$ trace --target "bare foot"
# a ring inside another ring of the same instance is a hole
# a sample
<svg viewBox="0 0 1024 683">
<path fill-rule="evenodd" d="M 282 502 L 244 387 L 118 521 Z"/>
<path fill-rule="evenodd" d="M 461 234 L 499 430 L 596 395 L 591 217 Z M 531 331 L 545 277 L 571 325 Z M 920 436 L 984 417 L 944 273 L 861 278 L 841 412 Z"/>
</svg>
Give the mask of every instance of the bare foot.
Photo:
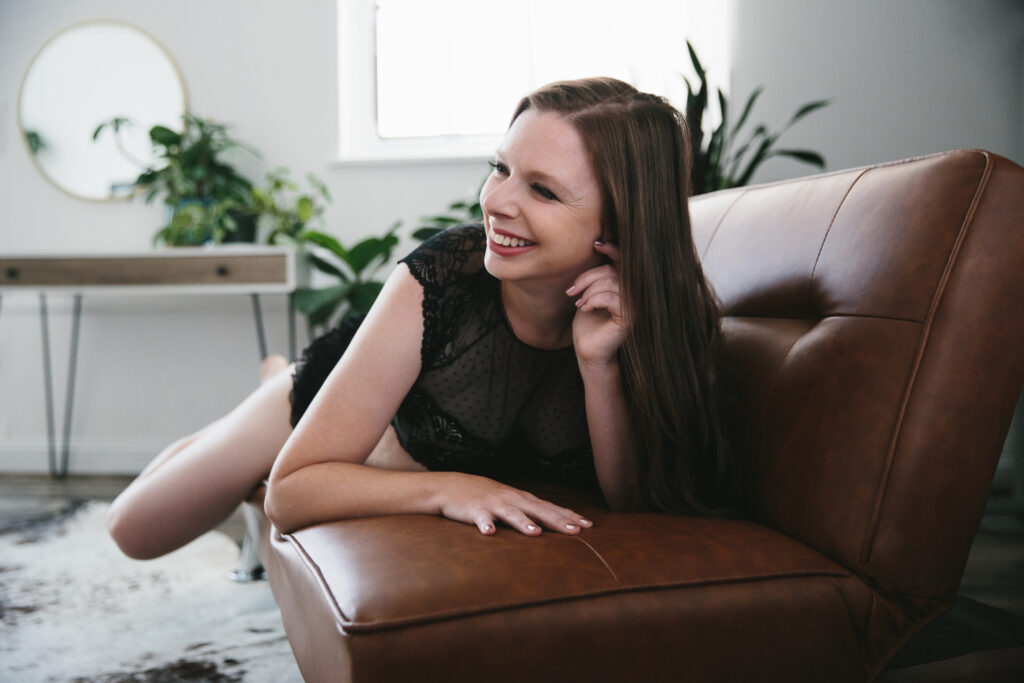
<svg viewBox="0 0 1024 683">
<path fill-rule="evenodd" d="M 261 362 L 259 371 L 260 379 L 260 384 L 264 383 L 276 375 L 288 368 L 289 364 L 286 358 L 279 354 L 273 354 L 268 356 Z"/>
</svg>

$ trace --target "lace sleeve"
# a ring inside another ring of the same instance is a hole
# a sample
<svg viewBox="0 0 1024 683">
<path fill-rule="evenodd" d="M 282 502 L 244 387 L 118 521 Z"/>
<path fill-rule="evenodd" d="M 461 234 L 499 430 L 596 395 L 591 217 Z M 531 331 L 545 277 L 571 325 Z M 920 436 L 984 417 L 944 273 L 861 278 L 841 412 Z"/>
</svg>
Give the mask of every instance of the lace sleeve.
<svg viewBox="0 0 1024 683">
<path fill-rule="evenodd" d="M 465 303 L 461 285 L 482 269 L 485 244 L 485 235 L 481 225 L 477 224 L 450 228 L 430 238 L 401 260 L 424 289 L 423 308 L 424 332 L 421 347 L 421 360 L 424 368 L 432 367 L 436 358 L 443 354 L 445 345 L 451 341 L 448 337 L 457 316 L 456 310 Z"/>
</svg>

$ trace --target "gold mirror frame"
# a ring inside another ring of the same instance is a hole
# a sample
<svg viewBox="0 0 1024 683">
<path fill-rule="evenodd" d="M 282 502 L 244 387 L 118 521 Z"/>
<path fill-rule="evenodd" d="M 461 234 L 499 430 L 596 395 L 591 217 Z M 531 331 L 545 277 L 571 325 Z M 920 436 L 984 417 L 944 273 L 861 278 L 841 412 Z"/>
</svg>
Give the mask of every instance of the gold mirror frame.
<svg viewBox="0 0 1024 683">
<path fill-rule="evenodd" d="M 59 41 L 67 39 L 69 34 L 91 27 L 102 27 L 127 30 L 148 42 L 148 47 L 155 48 L 152 56 L 162 57 L 180 91 L 181 112 L 174 104 L 175 112 L 150 121 L 144 121 L 131 131 L 137 147 L 142 144 L 139 135 L 144 138 L 147 149 L 142 164 L 135 163 L 131 172 L 125 171 L 125 181 L 133 181 L 148 162 L 152 162 L 151 152 L 148 148 L 148 128 L 157 123 L 180 130 L 181 116 L 189 110 L 188 93 L 180 69 L 168 50 L 154 37 L 146 31 L 130 23 L 113 19 L 95 19 L 75 23 L 63 28 L 47 40 L 34 55 L 27 68 L 20 84 L 17 102 L 17 117 L 19 134 L 27 154 L 38 171 L 48 182 L 61 191 L 78 199 L 97 202 L 109 202 L 122 201 L 131 197 L 130 188 L 126 186 L 122 194 L 110 193 L 106 196 L 86 194 L 71 184 L 64 184 L 51 167 L 49 170 L 30 145 L 24 118 L 26 106 L 25 101 L 26 91 L 34 68 L 41 64 L 41 58 Z M 108 129 L 101 134 L 109 137 L 106 142 L 108 158 L 111 145 L 122 146 L 115 142 L 113 131 Z M 83 123 L 90 129 L 85 135 L 87 142 L 94 128 L 102 121 Z M 69 115 L 74 109 L 69 106 L 62 109 L 62 115 Z M 110 111 L 109 117 L 118 116 L 126 112 Z M 127 92 L 134 94 L 130 85 L 124 86 Z M 177 102 L 177 94 L 170 96 Z"/>
</svg>

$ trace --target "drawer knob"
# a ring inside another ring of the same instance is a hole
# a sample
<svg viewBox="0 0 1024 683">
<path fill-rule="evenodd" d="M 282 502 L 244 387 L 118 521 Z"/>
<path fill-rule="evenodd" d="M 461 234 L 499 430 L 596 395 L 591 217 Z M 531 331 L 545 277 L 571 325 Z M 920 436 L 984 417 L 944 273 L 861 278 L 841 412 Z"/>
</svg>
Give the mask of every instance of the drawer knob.
<svg viewBox="0 0 1024 683">
<path fill-rule="evenodd" d="M 18 269 L 14 267 L 11 267 L 6 270 L 6 276 L 8 280 L 17 280 L 20 274 Z"/>
<path fill-rule="evenodd" d="M 229 268 L 224 265 L 219 265 L 216 270 L 216 274 L 221 277 L 226 277 L 229 273 Z"/>
</svg>

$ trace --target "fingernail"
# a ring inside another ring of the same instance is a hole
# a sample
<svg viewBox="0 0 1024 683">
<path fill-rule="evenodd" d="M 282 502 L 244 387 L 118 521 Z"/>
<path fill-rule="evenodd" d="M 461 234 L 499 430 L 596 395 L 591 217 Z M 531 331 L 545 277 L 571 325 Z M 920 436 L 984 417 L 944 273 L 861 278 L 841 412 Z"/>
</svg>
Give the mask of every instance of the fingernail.
<svg viewBox="0 0 1024 683">
<path fill-rule="evenodd" d="M 604 242 L 600 240 L 595 240 L 594 244 L 597 246 L 603 246 L 604 244 Z"/>
<path fill-rule="evenodd" d="M 582 304 L 582 300 L 577 300 L 574 304 L 578 309 Z"/>
<path fill-rule="evenodd" d="M 575 291 L 577 286 L 573 285 L 566 290 L 566 294 L 568 295 L 572 295 Z"/>
<path fill-rule="evenodd" d="M 536 526 L 531 524 L 526 527 L 528 531 L 534 531 L 538 528 Z"/>
<path fill-rule="evenodd" d="M 566 524 L 566 528 L 569 530 L 573 530 L 577 529 L 577 526 L 573 524 Z"/>
<path fill-rule="evenodd" d="M 489 525 L 485 525 L 480 529 L 485 532 L 490 531 L 492 527 Z"/>
<path fill-rule="evenodd" d="M 579 521 L 581 525 L 592 525 L 592 522 L 586 519 L 580 519 Z"/>
</svg>

